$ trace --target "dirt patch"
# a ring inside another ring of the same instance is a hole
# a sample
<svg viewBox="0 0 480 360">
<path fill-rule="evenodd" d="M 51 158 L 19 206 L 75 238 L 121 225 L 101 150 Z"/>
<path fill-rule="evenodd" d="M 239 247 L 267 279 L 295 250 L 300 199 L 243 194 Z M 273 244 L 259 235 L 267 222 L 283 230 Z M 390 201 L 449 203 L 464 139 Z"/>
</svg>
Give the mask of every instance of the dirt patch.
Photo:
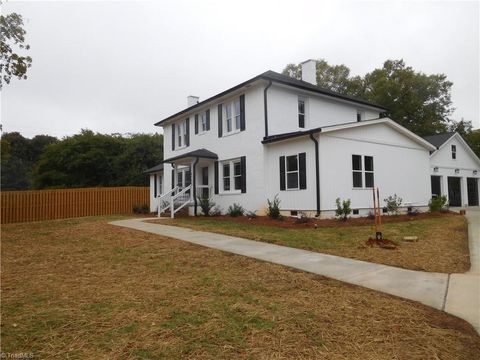
<svg viewBox="0 0 480 360">
<path fill-rule="evenodd" d="M 36 358 L 62 359 L 69 358 L 149 359 L 158 358 L 228 359 L 294 359 L 478 359 L 480 355 L 480 338 L 469 324 L 462 320 L 419 304 L 318 276 L 150 234 L 109 225 L 98 219 L 74 219 L 74 220 L 2 226 L 2 278 L 1 339 L 3 352 L 32 352 Z"/>
</svg>

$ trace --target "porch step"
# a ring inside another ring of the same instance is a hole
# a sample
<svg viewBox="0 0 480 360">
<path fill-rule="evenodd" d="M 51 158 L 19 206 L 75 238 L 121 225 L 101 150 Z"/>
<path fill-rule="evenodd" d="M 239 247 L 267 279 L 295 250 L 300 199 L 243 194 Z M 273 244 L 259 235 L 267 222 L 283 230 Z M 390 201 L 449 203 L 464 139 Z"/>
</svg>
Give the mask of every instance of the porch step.
<svg viewBox="0 0 480 360">
<path fill-rule="evenodd" d="M 188 211 L 188 206 L 185 207 L 176 212 L 174 216 L 177 217 L 185 217 L 189 216 Z M 170 214 L 170 210 L 167 210 L 163 212 L 161 216 L 164 217 L 170 217 L 171 213 Z"/>
</svg>

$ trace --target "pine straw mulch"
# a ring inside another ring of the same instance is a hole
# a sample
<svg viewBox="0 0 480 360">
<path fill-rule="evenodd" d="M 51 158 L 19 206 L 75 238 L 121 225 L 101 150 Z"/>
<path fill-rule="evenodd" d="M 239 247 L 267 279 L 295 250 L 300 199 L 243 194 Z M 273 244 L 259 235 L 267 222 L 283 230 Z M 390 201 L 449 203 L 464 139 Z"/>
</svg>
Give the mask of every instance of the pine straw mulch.
<svg viewBox="0 0 480 360">
<path fill-rule="evenodd" d="M 374 236 L 373 220 L 365 219 L 350 219 L 346 222 L 333 220 L 319 220 L 317 230 L 313 226 L 318 220 L 312 220 L 308 223 L 284 227 L 284 223 L 294 221 L 290 219 L 284 221 L 257 219 L 222 217 L 187 217 L 176 219 L 151 220 L 150 222 L 186 227 L 197 230 L 214 232 L 293 247 L 334 255 L 420 271 L 448 273 L 464 273 L 470 269 L 467 223 L 465 217 L 452 213 L 446 214 L 420 214 L 414 217 L 402 216 L 383 217 L 383 237 L 395 242 L 398 246 L 394 249 L 386 249 L 376 246 L 368 246 L 368 239 Z M 418 242 L 405 242 L 401 239 L 405 236 L 418 236 Z M 265 224 L 278 223 L 279 226 Z M 336 223 L 337 227 L 329 226 Z"/>
<path fill-rule="evenodd" d="M 2 226 L 2 310 L 2 352 L 32 352 L 35 358 L 63 359 L 70 358 L 141 359 L 165 358 L 226 359 L 293 359 L 480 359 L 480 338 L 469 324 L 462 320 L 419 304 L 314 275 L 150 234 L 109 225 L 100 217 Z"/>
</svg>

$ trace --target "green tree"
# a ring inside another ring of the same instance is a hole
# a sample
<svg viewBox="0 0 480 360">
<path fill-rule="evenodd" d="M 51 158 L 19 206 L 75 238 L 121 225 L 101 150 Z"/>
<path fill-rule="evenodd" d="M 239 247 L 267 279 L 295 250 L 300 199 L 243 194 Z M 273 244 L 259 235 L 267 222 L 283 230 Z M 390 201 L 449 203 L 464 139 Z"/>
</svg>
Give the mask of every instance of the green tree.
<svg viewBox="0 0 480 360">
<path fill-rule="evenodd" d="M 9 84 L 12 76 L 16 77 L 19 79 L 27 79 L 27 69 L 31 66 L 32 58 L 29 56 L 24 56 L 17 50 L 29 50 L 30 46 L 25 43 L 25 38 L 26 32 L 23 27 L 24 25 L 22 16 L 16 13 L 12 13 L 7 15 L 0 15 L 0 44 L 1 54 L 0 71 L 1 75 L 0 82 L 0 89 L 3 85 L 3 83 Z"/>
<path fill-rule="evenodd" d="M 474 130 L 470 121 L 467 121 L 462 118 L 462 120 L 457 122 L 452 122 L 449 127 L 449 132 L 455 132 L 459 133 L 462 137 L 476 154 L 476 155 L 480 157 L 480 129 Z"/>
<path fill-rule="evenodd" d="M 57 141 L 55 137 L 44 135 L 38 135 L 31 139 L 24 138 L 19 132 L 12 132 L 3 134 L 1 140 L 1 149 L 2 153 L 1 164 L 1 182 L 2 190 L 24 190 L 29 188 L 31 184 L 31 176 L 33 165 L 39 158 L 45 147 Z"/>
<path fill-rule="evenodd" d="M 342 65 L 331 66 L 324 60 L 318 60 L 317 65 L 317 85 L 342 94 L 359 97 L 365 100 L 379 104 L 389 109 L 391 118 L 417 134 L 423 136 L 446 131 L 452 111 L 450 94 L 452 83 L 442 74 L 427 75 L 405 65 L 404 60 L 386 60 L 381 69 L 376 69 L 362 77 L 358 76 L 351 76 L 349 67 Z M 301 78 L 301 65 L 288 64 L 282 73 L 297 79 Z"/>
<path fill-rule="evenodd" d="M 406 66 L 403 60 L 387 60 L 381 69 L 376 69 L 364 76 L 364 93 L 362 97 L 370 101 L 383 105 L 389 109 L 391 118 L 403 126 L 417 134 L 423 136 L 446 131 L 449 123 L 449 117 L 452 112 L 450 92 L 453 84 L 442 74 L 427 75 Z"/>
<path fill-rule="evenodd" d="M 64 138 L 57 143 L 47 147 L 34 168 L 33 177 L 33 184 L 35 188 L 60 188 L 138 185 L 148 185 L 148 177 L 142 172 L 148 168 L 158 164 L 163 159 L 163 136 L 139 134 L 123 137 L 117 134 L 108 135 L 96 133 L 89 130 L 82 130 L 80 134 Z"/>
</svg>

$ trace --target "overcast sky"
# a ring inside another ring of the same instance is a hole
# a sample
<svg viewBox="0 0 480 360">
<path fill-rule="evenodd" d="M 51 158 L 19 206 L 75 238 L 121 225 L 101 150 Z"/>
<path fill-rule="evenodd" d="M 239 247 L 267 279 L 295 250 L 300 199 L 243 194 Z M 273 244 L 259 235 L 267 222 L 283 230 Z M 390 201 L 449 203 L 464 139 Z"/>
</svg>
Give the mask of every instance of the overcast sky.
<svg viewBox="0 0 480 360">
<path fill-rule="evenodd" d="M 95 2 L 23 2 L 10 1 L 3 5 L 2 13 L 17 12 L 23 15 L 33 62 L 26 80 L 14 80 L 3 89 L 1 114 L 4 131 L 19 131 L 26 137 L 42 134 L 61 136 L 73 134 L 84 128 L 104 133 L 153 132 L 160 131 L 152 124 L 186 107 L 186 97 L 191 94 L 204 99 L 270 69 L 279 72 L 289 63 L 297 63 L 310 58 L 323 58 L 332 64 L 346 64 L 354 74 L 362 75 L 382 65 L 386 59 L 404 59 L 408 66 L 428 74 L 443 73 L 453 82 L 452 96 L 455 120 L 472 120 L 475 128 L 480 126 L 479 83 L 479 2 L 430 2 L 291 1 L 267 0 L 217 1 L 170 1 Z"/>
</svg>

